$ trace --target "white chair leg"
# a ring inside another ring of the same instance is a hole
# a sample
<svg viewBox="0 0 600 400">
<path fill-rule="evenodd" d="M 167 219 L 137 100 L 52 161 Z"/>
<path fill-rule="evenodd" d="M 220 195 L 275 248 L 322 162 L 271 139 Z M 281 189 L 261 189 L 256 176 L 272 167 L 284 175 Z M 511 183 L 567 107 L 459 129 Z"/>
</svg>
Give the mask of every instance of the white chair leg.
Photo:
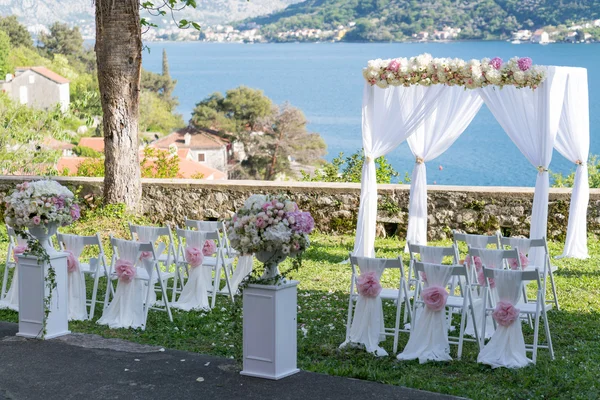
<svg viewBox="0 0 600 400">
<path fill-rule="evenodd" d="M 164 282 L 159 274 L 158 277 L 158 283 L 159 283 L 162 295 L 162 300 L 165 306 L 168 315 L 171 323 L 172 322 L 173 322 L 172 314 L 170 308 L 166 290 L 164 283 Z M 154 290 L 153 286 L 149 280 L 149 290 Z M 150 292 L 148 290 L 148 297 Z M 157 268 L 158 270 L 158 265 Z"/>
<path fill-rule="evenodd" d="M 94 274 L 94 280 L 93 278 L 94 283 L 93 287 L 92 296 L 90 304 L 90 310 L 88 315 L 88 319 L 92 321 L 95 311 L 95 307 L 97 299 L 97 293 L 99 282 L 100 271 L 99 270 L 99 266 L 98 266 L 95 273 Z"/>
<path fill-rule="evenodd" d="M 546 311 L 544 307 L 542 310 L 544 322 L 544 326 L 547 340 L 548 348 L 550 355 L 551 359 L 553 360 L 555 359 L 552 342 L 548 319 Z"/>
<path fill-rule="evenodd" d="M 554 279 L 553 273 L 551 268 L 549 268 L 549 273 L 552 291 L 553 292 L 553 296 L 554 304 L 557 310 L 560 310 L 558 301 L 557 292 Z"/>
</svg>

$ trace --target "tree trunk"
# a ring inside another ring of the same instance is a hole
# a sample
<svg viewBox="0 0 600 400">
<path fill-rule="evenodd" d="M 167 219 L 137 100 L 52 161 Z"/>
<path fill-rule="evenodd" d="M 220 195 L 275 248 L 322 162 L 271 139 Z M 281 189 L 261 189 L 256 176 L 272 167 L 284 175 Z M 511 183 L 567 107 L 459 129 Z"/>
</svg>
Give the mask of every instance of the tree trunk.
<svg viewBox="0 0 600 400">
<path fill-rule="evenodd" d="M 138 128 L 142 46 L 139 7 L 139 0 L 96 0 L 96 40 L 95 47 L 98 71 L 98 77 L 103 115 L 103 125 L 105 148 L 105 164 L 104 195 L 106 204 L 124 203 L 130 211 L 137 209 L 141 196 L 140 169 L 138 151 Z"/>
</svg>

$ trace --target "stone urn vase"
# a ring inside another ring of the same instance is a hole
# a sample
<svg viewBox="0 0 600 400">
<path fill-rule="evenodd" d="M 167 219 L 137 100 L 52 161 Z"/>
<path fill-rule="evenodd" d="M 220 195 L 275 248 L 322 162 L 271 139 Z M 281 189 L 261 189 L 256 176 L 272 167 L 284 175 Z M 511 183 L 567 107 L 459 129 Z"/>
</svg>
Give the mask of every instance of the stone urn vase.
<svg viewBox="0 0 600 400">
<path fill-rule="evenodd" d="M 57 253 L 56 249 L 52 246 L 51 241 L 51 237 L 55 235 L 57 231 L 58 227 L 58 222 L 51 222 L 45 225 L 41 225 L 28 228 L 29 233 L 37 239 L 41 245 L 49 255 L 53 255 Z"/>
<path fill-rule="evenodd" d="M 282 262 L 287 258 L 289 254 L 285 254 L 280 250 L 275 251 L 261 251 L 256 253 L 255 255 L 258 260 L 263 263 L 265 269 L 263 274 L 261 277 L 262 280 L 268 280 L 273 279 L 281 274 L 278 267 L 281 262 Z"/>
</svg>

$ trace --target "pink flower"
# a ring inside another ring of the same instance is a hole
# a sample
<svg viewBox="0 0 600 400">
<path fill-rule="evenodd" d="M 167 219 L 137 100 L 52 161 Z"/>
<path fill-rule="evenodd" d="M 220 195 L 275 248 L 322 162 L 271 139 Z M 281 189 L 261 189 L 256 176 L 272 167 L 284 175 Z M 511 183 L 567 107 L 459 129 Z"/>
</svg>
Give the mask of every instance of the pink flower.
<svg viewBox="0 0 600 400">
<path fill-rule="evenodd" d="M 400 67 L 400 63 L 396 60 L 392 60 L 388 65 L 387 70 L 389 71 L 396 72 L 398 71 Z"/>
<path fill-rule="evenodd" d="M 530 69 L 532 65 L 532 59 L 528 57 L 523 57 L 518 60 L 518 66 L 521 71 L 526 71 Z"/>
<path fill-rule="evenodd" d="M 136 269 L 133 264 L 129 261 L 121 259 L 118 259 L 115 264 L 115 271 L 118 277 L 121 281 L 126 283 L 131 282 L 135 278 L 136 274 Z"/>
<path fill-rule="evenodd" d="M 482 286 L 485 284 L 485 279 L 483 271 L 483 269 L 479 269 L 478 271 L 477 269 L 477 276 L 478 284 Z M 494 278 L 489 278 L 489 284 L 490 288 L 495 288 L 495 282 Z"/>
<path fill-rule="evenodd" d="M 267 220 L 261 217 L 257 217 L 255 223 L 256 227 L 259 228 L 263 228 L 267 226 Z"/>
<path fill-rule="evenodd" d="M 492 316 L 497 323 L 502 326 L 507 327 L 514 323 L 518 318 L 520 310 L 514 307 L 510 302 L 504 301 L 499 301 L 496 306 L 495 310 L 493 311 Z"/>
<path fill-rule="evenodd" d="M 478 271 L 482 269 L 482 263 L 480 257 L 476 256 L 472 258 L 474 258 L 474 262 L 476 270 L 478 270 Z M 468 255 L 467 256 L 465 260 L 467 266 L 470 267 L 472 266 L 471 257 L 472 256 Z"/>
<path fill-rule="evenodd" d="M 378 278 L 377 279 L 376 273 L 371 271 L 372 272 L 368 272 L 360 274 L 357 280 L 357 286 L 358 292 L 361 296 L 365 297 L 374 298 L 378 296 L 382 289 L 381 285 Z"/>
<path fill-rule="evenodd" d="M 422 297 L 425 304 L 431 311 L 439 311 L 444 309 L 448 296 L 448 292 L 441 286 L 437 285 L 433 285 L 426 288 L 422 291 Z"/>
<path fill-rule="evenodd" d="M 141 260 L 147 260 L 151 258 L 152 258 L 152 252 L 150 251 L 142 251 L 139 258 Z"/>
<path fill-rule="evenodd" d="M 527 256 L 523 253 L 519 251 L 519 256 L 521 264 L 521 268 L 524 270 L 528 265 L 529 261 Z M 516 259 L 511 257 L 508 261 L 510 266 L 512 270 L 516 270 L 518 268 L 518 264 Z"/>
<path fill-rule="evenodd" d="M 314 220 L 310 213 L 306 212 L 295 211 L 286 213 L 286 217 L 290 223 L 290 226 L 293 231 L 299 233 L 311 233 L 314 228 Z"/>
<path fill-rule="evenodd" d="M 25 253 L 28 249 L 27 245 L 18 245 L 13 248 L 13 259 L 15 263 L 18 262 L 17 256 Z"/>
<path fill-rule="evenodd" d="M 74 256 L 73 252 L 69 250 L 65 250 L 64 252 L 67 253 L 67 268 L 69 273 L 78 271 L 79 267 L 79 262 L 75 256 Z"/>
<path fill-rule="evenodd" d="M 186 261 L 190 264 L 190 266 L 194 268 L 199 266 L 202 264 L 204 256 L 202 252 L 199 248 L 192 246 L 186 246 L 185 251 L 185 257 Z"/>
<path fill-rule="evenodd" d="M 32 221 L 35 225 L 39 225 L 41 221 L 41 218 L 37 215 L 32 218 Z"/>
<path fill-rule="evenodd" d="M 489 63 L 494 69 L 498 70 L 502 67 L 503 61 L 501 58 L 497 57 L 493 58 Z"/>
<path fill-rule="evenodd" d="M 78 204 L 73 204 L 71 207 L 70 212 L 71 216 L 74 221 L 78 220 L 80 217 L 80 208 Z"/>
<path fill-rule="evenodd" d="M 202 252 L 204 256 L 212 256 L 216 251 L 216 245 L 214 241 L 212 240 L 206 240 L 203 246 L 203 250 Z"/>
</svg>

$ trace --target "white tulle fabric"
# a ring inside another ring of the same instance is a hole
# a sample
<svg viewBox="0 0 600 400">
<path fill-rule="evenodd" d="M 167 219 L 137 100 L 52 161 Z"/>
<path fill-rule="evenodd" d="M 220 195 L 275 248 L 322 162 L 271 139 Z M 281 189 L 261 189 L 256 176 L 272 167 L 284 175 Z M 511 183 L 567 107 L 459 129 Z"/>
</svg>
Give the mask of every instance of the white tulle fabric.
<svg viewBox="0 0 600 400">
<path fill-rule="evenodd" d="M 510 325 L 506 327 L 498 324 L 497 328 L 488 344 L 481 350 L 478 356 L 478 362 L 489 365 L 493 367 L 519 368 L 527 365 L 532 362 L 526 355 L 526 349 L 521 324 L 519 318 Z M 510 303 L 518 308 L 518 304 L 521 293 L 521 273 L 518 271 L 504 270 L 498 270 L 493 272 L 499 299 Z"/>
<path fill-rule="evenodd" d="M 0 302 L 0 309 L 8 309 L 19 312 L 19 293 L 18 289 L 19 285 L 18 275 L 19 277 L 18 268 L 18 262 L 15 262 L 13 276 L 10 287 L 6 293 L 5 297 Z M 27 241 L 17 236 L 16 242 L 18 246 L 27 246 Z"/>
<path fill-rule="evenodd" d="M 172 308 L 177 308 L 185 311 L 196 310 L 210 310 L 208 291 L 211 287 L 212 281 L 211 273 L 213 268 L 201 264 L 199 267 L 189 267 L 189 275 L 178 301 L 172 304 Z M 206 234 L 203 232 L 189 230 L 185 232 L 186 246 L 193 246 L 202 249 L 206 240 Z"/>
<path fill-rule="evenodd" d="M 138 241 L 141 243 L 150 243 L 154 244 L 157 240 L 159 236 L 159 228 L 150 226 L 136 226 Z M 156 293 L 154 290 L 155 285 L 157 282 L 157 276 L 154 274 L 151 284 L 149 282 L 147 285 L 149 291 L 150 289 L 149 297 L 149 301 L 148 299 L 150 305 L 155 305 L 158 303 L 156 299 Z M 152 267 L 153 260 L 142 260 L 145 269 L 148 270 Z M 162 249 L 155 254 L 159 257 L 165 247 L 163 245 Z"/>
<path fill-rule="evenodd" d="M 589 200 L 589 193 L 588 170 L 586 163 L 589 154 L 590 138 L 590 131 L 587 70 L 582 68 L 567 68 L 567 87 L 558 134 L 556 138 L 555 149 L 566 158 L 577 165 L 571 198 L 566 239 L 562 257 L 588 258 L 587 239 L 587 211 Z"/>
<path fill-rule="evenodd" d="M 380 342 L 385 340 L 384 329 L 384 322 L 382 304 L 380 296 L 373 298 L 363 296 L 359 294 L 356 304 L 348 339 L 340 345 L 340 349 L 349 346 L 363 345 L 368 352 L 380 357 L 389 355 L 383 348 L 379 346 Z M 360 259 L 359 269 L 361 274 L 369 272 L 374 272 L 379 280 L 385 268 L 385 260 L 371 259 Z"/>
<path fill-rule="evenodd" d="M 549 177 L 548 168 L 551 161 L 563 105 L 567 72 L 565 68 L 559 67 L 548 67 L 546 80 L 535 90 L 524 90 L 511 86 L 504 86 L 501 91 L 498 87 L 492 86 L 477 89 L 495 118 L 522 153 L 535 168 L 541 168 L 537 175 L 531 219 L 530 238 L 537 238 L 546 237 L 547 225 L 549 190 Z M 531 256 L 535 259 L 543 256 L 537 251 Z"/>
<path fill-rule="evenodd" d="M 465 237 L 465 241 L 470 248 L 482 249 L 486 248 L 489 241 L 489 237 L 482 235 L 466 235 Z"/>
<path fill-rule="evenodd" d="M 419 359 L 420 364 L 429 361 L 447 361 L 452 359 L 449 353 L 448 330 L 445 308 L 438 311 L 433 311 L 426 306 L 422 306 L 416 317 L 414 329 L 411 329 L 409 340 L 402 353 L 397 355 L 397 360 L 408 360 Z M 427 281 L 424 287 L 437 286 L 446 287 L 451 277 L 452 269 L 446 266 L 431 264 L 425 264 L 424 269 L 427 276 Z"/>
<path fill-rule="evenodd" d="M 82 271 L 78 267 L 76 270 L 68 273 L 68 320 L 85 320 L 88 316 L 86 306 L 86 290 L 85 277 Z M 84 242 L 83 237 L 75 235 L 62 235 L 62 240 L 66 250 L 71 251 L 78 262 L 84 247 Z"/>
<path fill-rule="evenodd" d="M 485 267 L 494 269 L 503 267 L 503 255 L 502 250 L 480 248 L 481 256 L 481 262 Z M 477 320 L 479 337 L 481 338 L 483 334 L 483 327 L 481 319 L 483 315 L 483 310 L 482 291 L 472 291 L 472 295 L 474 296 L 473 307 L 473 312 Z M 485 338 L 487 339 L 492 337 L 495 329 L 494 323 L 491 316 L 486 315 L 485 322 Z M 473 322 L 471 318 L 468 318 L 465 330 L 465 335 L 475 337 L 475 330 Z M 497 292 L 495 288 L 489 288 L 493 300 L 498 302 Z M 471 264 L 471 268 L 475 268 L 473 261 Z M 476 272 L 474 275 L 476 280 Z"/>
<path fill-rule="evenodd" d="M 441 93 L 447 88 L 443 85 L 435 85 L 427 87 L 416 85 L 408 87 L 398 86 L 384 89 L 365 83 L 363 95 L 362 116 L 362 133 L 365 156 L 362 172 L 360 206 L 357 221 L 357 229 L 353 254 L 357 256 L 374 257 L 374 249 L 377 208 L 377 192 L 375 159 L 392 151 L 414 132 L 421 124 L 437 107 Z"/>
<path fill-rule="evenodd" d="M 445 248 L 441 247 L 427 246 L 421 246 L 420 253 L 421 261 L 425 263 L 440 264 L 442 261 L 444 256 L 443 253 Z"/>
<path fill-rule="evenodd" d="M 423 161 L 415 163 L 411 179 L 409 203 L 409 218 L 407 232 L 407 241 L 416 244 L 425 245 L 427 241 L 427 193 L 426 162 L 433 160 L 446 151 L 466 129 L 480 109 L 483 102 L 477 91 L 467 90 L 458 86 L 451 86 L 440 92 L 436 109 L 428 115 L 423 122 L 407 140 L 412 153 L 415 158 L 419 158 Z"/>
<path fill-rule="evenodd" d="M 136 278 L 129 282 L 118 280 L 116 292 L 114 298 L 104 312 L 102 317 L 97 322 L 98 324 L 107 325 L 111 328 L 139 328 L 144 327 L 145 323 L 144 306 L 144 295 L 145 293 L 143 281 Z M 116 240 L 118 258 L 130 262 L 136 266 L 138 275 L 141 269 L 137 266 L 139 262 L 139 242 L 123 240 Z"/>
<path fill-rule="evenodd" d="M 529 254 L 531 245 L 531 239 L 523 238 L 509 238 L 509 244 L 512 250 L 513 249 L 518 249 L 519 253 L 521 253 L 525 255 Z"/>
<path fill-rule="evenodd" d="M 237 265 L 232 275 L 230 282 L 231 292 L 235 294 L 237 291 L 241 282 L 242 282 L 245 277 L 252 273 L 253 269 L 253 255 L 245 255 L 240 257 L 239 255 Z"/>
</svg>

